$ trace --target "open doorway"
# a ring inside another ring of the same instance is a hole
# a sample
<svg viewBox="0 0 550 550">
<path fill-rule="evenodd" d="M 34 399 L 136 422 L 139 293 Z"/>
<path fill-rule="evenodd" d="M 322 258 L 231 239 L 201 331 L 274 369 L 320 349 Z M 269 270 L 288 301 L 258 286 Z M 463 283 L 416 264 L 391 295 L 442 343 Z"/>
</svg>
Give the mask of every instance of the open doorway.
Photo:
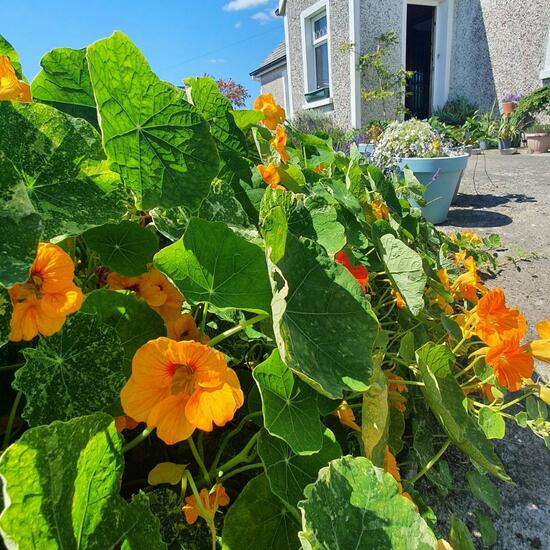
<svg viewBox="0 0 550 550">
<path fill-rule="evenodd" d="M 407 9 L 406 34 L 406 69 L 414 73 L 407 86 L 407 94 L 405 102 L 409 117 L 415 117 L 420 119 L 427 118 L 431 115 L 432 94 L 433 52 L 434 46 L 435 6 L 408 4 Z"/>
</svg>

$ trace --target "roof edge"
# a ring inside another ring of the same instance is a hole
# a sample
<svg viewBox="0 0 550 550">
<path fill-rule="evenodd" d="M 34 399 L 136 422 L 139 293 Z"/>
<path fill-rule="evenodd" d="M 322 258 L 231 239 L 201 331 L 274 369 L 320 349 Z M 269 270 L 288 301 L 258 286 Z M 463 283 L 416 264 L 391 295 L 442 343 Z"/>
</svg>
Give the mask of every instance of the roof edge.
<svg viewBox="0 0 550 550">
<path fill-rule="evenodd" d="M 276 11 L 276 12 L 278 16 L 285 16 L 286 6 L 287 0 L 279 0 L 278 7 Z"/>
<path fill-rule="evenodd" d="M 261 66 L 248 74 L 252 77 L 255 77 L 267 72 L 272 69 L 276 68 L 279 64 L 280 65 L 286 64 L 286 54 L 274 60 L 267 64 Z"/>
</svg>

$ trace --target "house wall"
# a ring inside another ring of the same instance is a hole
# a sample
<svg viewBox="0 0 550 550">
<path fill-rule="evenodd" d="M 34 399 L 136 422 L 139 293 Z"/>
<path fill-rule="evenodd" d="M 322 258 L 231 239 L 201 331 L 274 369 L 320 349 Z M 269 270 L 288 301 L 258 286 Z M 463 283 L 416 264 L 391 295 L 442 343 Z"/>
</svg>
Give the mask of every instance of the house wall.
<svg viewBox="0 0 550 550">
<path fill-rule="evenodd" d="M 333 118 L 335 125 L 348 130 L 351 126 L 351 85 L 349 53 L 341 51 L 341 45 L 350 42 L 349 20 L 349 0 L 329 0 L 329 25 L 330 33 L 329 38 L 332 104 L 321 107 L 314 110 L 328 112 Z M 301 12 L 316 3 L 318 0 L 288 0 L 286 9 L 287 37 L 287 60 L 290 76 L 292 99 L 294 114 L 303 110 L 306 105 L 304 97 L 304 68 L 302 46 Z"/>
<path fill-rule="evenodd" d="M 276 102 L 284 107 L 284 110 L 288 112 L 289 108 L 287 94 L 286 71 L 286 65 L 282 67 L 276 68 L 261 75 L 260 80 L 260 94 L 272 94 Z"/>
<path fill-rule="evenodd" d="M 403 0 L 360 0 L 360 49 L 361 55 L 375 50 L 377 46 L 377 37 L 394 29 L 399 39 L 402 35 L 403 11 Z M 381 101 L 362 103 L 361 114 L 362 126 L 374 118 L 378 119 L 384 117 L 383 105 Z M 402 46 L 399 42 L 387 60 L 387 66 L 396 71 L 402 64 Z M 385 101 L 387 117 L 391 119 L 396 116 L 396 102 L 390 99 Z M 362 74 L 361 81 L 361 88 L 367 88 L 375 84 Z"/>
<path fill-rule="evenodd" d="M 550 22 L 550 0 L 455 0 L 449 97 L 464 95 L 482 109 L 488 109 L 496 97 L 500 101 L 505 94 L 515 93 L 523 95 L 541 86 L 540 74 L 543 68 Z"/>
</svg>

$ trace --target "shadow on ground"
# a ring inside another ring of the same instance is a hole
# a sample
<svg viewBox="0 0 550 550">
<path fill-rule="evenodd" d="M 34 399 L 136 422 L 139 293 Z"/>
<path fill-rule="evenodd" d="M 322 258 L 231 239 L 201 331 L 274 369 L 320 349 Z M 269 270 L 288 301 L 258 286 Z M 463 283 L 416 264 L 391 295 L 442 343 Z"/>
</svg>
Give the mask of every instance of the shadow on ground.
<svg viewBox="0 0 550 550">
<path fill-rule="evenodd" d="M 458 208 L 453 208 L 450 212 L 447 221 L 440 226 L 457 226 L 467 228 L 484 228 L 501 227 L 512 223 L 512 218 L 504 214 L 485 210 Z"/>
<path fill-rule="evenodd" d="M 453 205 L 457 207 L 470 207 L 477 208 L 481 207 L 490 208 L 503 205 L 510 203 L 537 203 L 537 198 L 523 194 L 496 194 L 477 194 L 459 193 Z"/>
</svg>

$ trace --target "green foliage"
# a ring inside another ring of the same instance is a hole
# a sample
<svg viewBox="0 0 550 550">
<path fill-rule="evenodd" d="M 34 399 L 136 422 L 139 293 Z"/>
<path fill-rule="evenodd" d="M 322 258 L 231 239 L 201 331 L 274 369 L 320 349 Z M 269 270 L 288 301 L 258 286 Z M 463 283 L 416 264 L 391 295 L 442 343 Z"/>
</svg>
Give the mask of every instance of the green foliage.
<svg viewBox="0 0 550 550">
<path fill-rule="evenodd" d="M 87 57 L 90 74 L 98 109 L 104 147 L 110 161 L 136 196 L 137 207 L 145 209 L 161 206 L 171 207 L 184 204 L 197 208 L 201 201 L 208 193 L 209 187 L 218 170 L 218 153 L 207 123 L 195 107 L 185 101 L 181 91 L 160 79 L 154 74 L 140 51 L 123 34 L 116 32 L 112 37 L 101 40 L 87 48 Z M 118 71 L 121 66 L 126 67 L 123 72 Z"/>
<path fill-rule="evenodd" d="M 111 548 L 121 544 L 123 549 L 141 550 L 166 547 L 160 537 L 158 520 L 152 515 L 146 496 L 138 493 L 129 504 L 118 495 L 123 465 L 121 450 L 122 442 L 109 415 L 99 413 L 65 422 L 57 422 L 30 430 L 1 456 L 0 471 L 10 497 L 9 502 L 0 519 L 0 526 L 7 541 L 20 548 L 55 548 L 76 549 Z"/>
<path fill-rule="evenodd" d="M 263 252 L 259 246 L 245 240 L 222 223 L 205 221 L 195 217 L 189 224 L 182 239 L 159 252 L 155 257 L 155 266 L 169 277 L 187 299 L 193 303 L 208 302 L 219 308 L 234 308 L 259 312 L 270 312 L 271 292 Z"/>
<path fill-rule="evenodd" d="M 250 481 L 243 490 L 226 516 L 222 536 L 222 550 L 256 550 L 260 548 L 267 550 L 294 550 L 297 546 L 297 536 L 299 525 L 297 519 L 290 514 L 285 504 L 275 495 L 271 491 L 266 474 L 261 474 Z"/>
<path fill-rule="evenodd" d="M 468 118 L 473 116 L 476 112 L 476 108 L 469 100 L 464 97 L 457 97 L 447 101 L 443 106 L 435 110 L 433 114 L 443 123 L 453 126 L 461 126 L 466 122 Z"/>
<path fill-rule="evenodd" d="M 477 471 L 474 470 L 467 473 L 467 480 L 471 491 L 474 496 L 486 504 L 497 513 L 500 511 L 500 497 L 497 488 L 487 476 L 481 474 Z"/>
<path fill-rule="evenodd" d="M 522 128 L 534 122 L 539 116 L 550 113 L 550 85 L 547 84 L 522 97 L 518 103 L 511 117 L 516 125 Z"/>
<path fill-rule="evenodd" d="M 36 348 L 27 348 L 24 352 L 26 363 L 17 373 L 14 387 L 23 392 L 27 400 L 23 416 L 31 426 L 50 423 L 56 420 L 67 420 L 98 411 L 108 412 L 117 401 L 120 390 L 126 379 L 123 366 L 123 352 L 120 339 L 115 329 L 91 315 L 77 313 L 67 321 L 62 331 L 47 339 L 41 338 Z"/>
<path fill-rule="evenodd" d="M 320 471 L 318 480 L 305 489 L 306 499 L 299 504 L 303 517 L 303 529 L 299 536 L 304 549 L 345 550 L 352 548 L 370 547 L 381 549 L 421 550 L 436 549 L 436 538 L 409 500 L 400 495 L 396 481 L 388 474 L 377 468 L 365 457 L 344 457 L 334 461 Z M 413 537 L 407 534 L 414 533 Z"/>
<path fill-rule="evenodd" d="M 368 81 L 368 86 L 361 90 L 362 101 L 366 103 L 377 101 L 381 102 L 383 117 L 387 120 L 389 116 L 387 100 L 393 98 L 398 113 L 403 111 L 404 90 L 408 81 L 415 74 L 402 67 L 393 70 L 388 61 L 400 43 L 396 31 L 392 30 L 380 35 L 377 39 L 377 44 L 374 50 L 365 54 L 358 55 L 358 67 L 361 72 L 362 80 Z M 354 45 L 346 47 L 353 49 Z"/>
</svg>

